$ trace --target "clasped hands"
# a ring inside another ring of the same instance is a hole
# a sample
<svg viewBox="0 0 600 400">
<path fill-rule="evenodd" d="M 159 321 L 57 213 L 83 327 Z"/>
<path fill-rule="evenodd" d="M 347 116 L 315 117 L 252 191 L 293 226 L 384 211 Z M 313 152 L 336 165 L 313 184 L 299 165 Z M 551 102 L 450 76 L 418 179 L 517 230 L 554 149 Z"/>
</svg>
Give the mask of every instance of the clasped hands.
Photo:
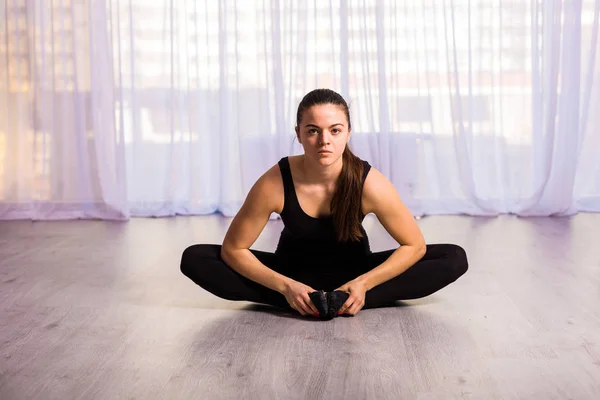
<svg viewBox="0 0 600 400">
<path fill-rule="evenodd" d="M 302 315 L 314 315 L 322 319 L 331 319 L 338 315 L 344 314 L 355 315 L 361 310 L 365 303 L 365 298 L 367 290 L 366 284 L 360 280 L 352 280 L 331 292 L 317 291 L 307 285 L 294 281 L 288 284 L 287 288 L 283 293 L 291 307 L 297 311 Z"/>
</svg>

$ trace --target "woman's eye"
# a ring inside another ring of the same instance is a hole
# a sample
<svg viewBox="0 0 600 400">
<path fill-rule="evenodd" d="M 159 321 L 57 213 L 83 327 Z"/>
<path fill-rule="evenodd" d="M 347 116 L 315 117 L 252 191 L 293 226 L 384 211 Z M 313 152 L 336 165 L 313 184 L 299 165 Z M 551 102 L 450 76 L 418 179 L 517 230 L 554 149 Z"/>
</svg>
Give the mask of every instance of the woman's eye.
<svg viewBox="0 0 600 400">
<path fill-rule="evenodd" d="M 310 134 L 316 133 L 318 131 L 315 129 L 311 129 L 307 132 Z"/>
<path fill-rule="evenodd" d="M 338 129 L 334 129 L 332 132 L 336 134 L 341 132 L 340 131 L 339 129 Z"/>
</svg>

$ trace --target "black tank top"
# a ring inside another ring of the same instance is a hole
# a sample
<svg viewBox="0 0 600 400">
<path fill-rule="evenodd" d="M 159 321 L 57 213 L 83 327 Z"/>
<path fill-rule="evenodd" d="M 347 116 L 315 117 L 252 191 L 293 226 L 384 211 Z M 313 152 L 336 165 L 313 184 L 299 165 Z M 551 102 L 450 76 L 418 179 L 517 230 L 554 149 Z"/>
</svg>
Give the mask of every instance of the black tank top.
<svg viewBox="0 0 600 400">
<path fill-rule="evenodd" d="M 305 213 L 300 206 L 296 193 L 293 181 L 288 157 L 284 157 L 278 163 L 282 176 L 284 188 L 284 206 L 280 215 L 284 225 L 275 253 L 289 260 L 306 262 L 307 259 L 320 264 L 342 259 L 353 259 L 371 252 L 367 235 L 362 225 L 360 227 L 363 237 L 360 241 L 348 242 L 337 242 L 332 216 L 315 218 Z M 363 185 L 371 166 L 367 161 L 362 160 L 364 166 L 362 180 Z M 361 222 L 365 218 L 361 215 Z"/>
</svg>

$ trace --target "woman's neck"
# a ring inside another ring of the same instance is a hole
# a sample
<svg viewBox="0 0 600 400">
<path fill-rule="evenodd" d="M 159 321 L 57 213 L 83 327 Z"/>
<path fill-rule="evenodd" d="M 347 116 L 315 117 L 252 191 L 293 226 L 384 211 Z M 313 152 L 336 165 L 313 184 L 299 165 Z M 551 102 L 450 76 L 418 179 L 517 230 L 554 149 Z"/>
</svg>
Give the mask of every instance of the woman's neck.
<svg viewBox="0 0 600 400">
<path fill-rule="evenodd" d="M 322 184 L 328 186 L 335 185 L 340 174 L 341 174 L 343 163 L 343 157 L 340 157 L 337 161 L 330 165 L 322 165 L 316 162 L 312 162 L 303 154 L 300 162 L 304 177 L 308 184 Z"/>
</svg>

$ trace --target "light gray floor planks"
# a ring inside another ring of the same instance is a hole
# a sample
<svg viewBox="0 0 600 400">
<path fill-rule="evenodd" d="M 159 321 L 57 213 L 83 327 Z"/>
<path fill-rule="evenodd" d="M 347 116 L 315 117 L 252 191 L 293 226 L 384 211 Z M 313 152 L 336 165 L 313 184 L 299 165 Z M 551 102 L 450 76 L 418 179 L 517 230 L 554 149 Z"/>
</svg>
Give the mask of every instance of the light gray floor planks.
<svg viewBox="0 0 600 400">
<path fill-rule="evenodd" d="M 600 214 L 581 214 L 570 218 L 545 218 L 433 216 L 419 221 L 428 243 L 454 242 L 466 248 L 471 270 L 454 284 L 427 298 L 399 303 L 397 307 L 362 311 L 356 316 L 325 321 L 309 320 L 250 303 L 222 300 L 207 293 L 180 274 L 179 261 L 182 250 L 192 243 L 220 243 L 231 219 L 218 216 L 136 219 L 126 222 L 86 221 L 31 222 L 27 221 L 0 222 L 0 399 L 272 399 L 455 399 L 600 399 Z M 364 221 L 374 251 L 392 248 L 395 243 L 371 215 Z M 272 221 L 252 248 L 273 251 L 282 227 L 281 221 Z"/>
</svg>

